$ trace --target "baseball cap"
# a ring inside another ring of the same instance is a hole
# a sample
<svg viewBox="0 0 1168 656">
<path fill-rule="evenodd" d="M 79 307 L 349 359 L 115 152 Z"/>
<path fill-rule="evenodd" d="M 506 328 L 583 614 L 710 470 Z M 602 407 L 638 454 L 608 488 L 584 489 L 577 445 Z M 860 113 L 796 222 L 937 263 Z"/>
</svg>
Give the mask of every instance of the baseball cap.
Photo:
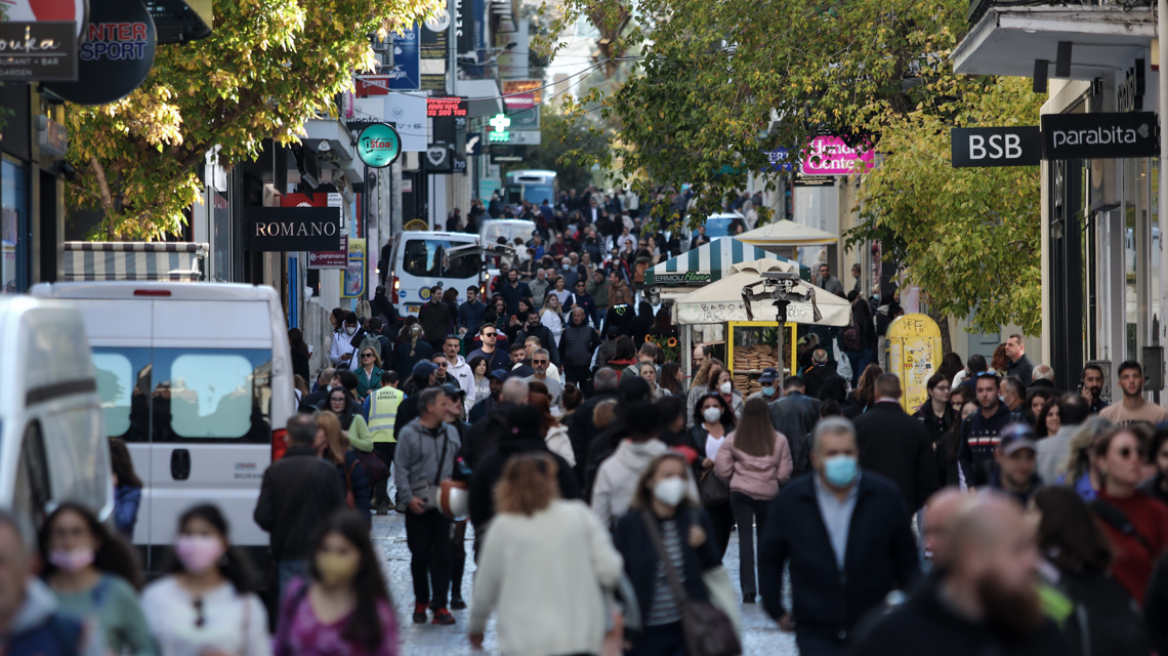
<svg viewBox="0 0 1168 656">
<path fill-rule="evenodd" d="M 509 377 L 509 373 L 503 369 L 496 369 L 487 376 L 490 378 L 495 378 L 501 381 L 505 381 Z"/>
<path fill-rule="evenodd" d="M 764 384 L 773 383 L 778 380 L 779 376 L 777 369 L 768 367 L 764 369 L 757 382 Z"/>
<path fill-rule="evenodd" d="M 1021 423 L 1016 423 L 1008 426 L 1001 432 L 1000 436 L 999 447 L 1005 455 L 1009 456 L 1021 449 L 1030 449 L 1037 452 L 1037 445 L 1033 431 L 1029 425 Z"/>
<path fill-rule="evenodd" d="M 448 397 L 455 398 L 461 395 L 464 396 L 465 392 L 460 386 L 449 383 L 446 383 L 440 387 L 442 390 Z"/>
<path fill-rule="evenodd" d="M 437 371 L 438 366 L 429 360 L 421 360 L 415 364 L 412 370 L 413 375 L 420 378 L 429 378 L 433 373 Z"/>
</svg>

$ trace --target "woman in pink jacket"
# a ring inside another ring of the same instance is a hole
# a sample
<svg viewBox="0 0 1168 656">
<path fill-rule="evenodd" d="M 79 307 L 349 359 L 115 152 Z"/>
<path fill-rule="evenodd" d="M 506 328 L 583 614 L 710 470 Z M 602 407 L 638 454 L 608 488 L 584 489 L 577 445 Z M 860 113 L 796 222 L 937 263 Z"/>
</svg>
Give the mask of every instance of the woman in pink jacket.
<svg viewBox="0 0 1168 656">
<path fill-rule="evenodd" d="M 768 505 L 779 492 L 780 484 L 784 484 L 791 476 L 793 465 L 788 442 L 785 436 L 775 430 L 770 418 L 768 403 L 762 398 L 751 398 L 746 403 L 736 430 L 727 437 L 718 450 L 715 460 L 715 473 L 729 484 L 731 491 L 731 507 L 739 529 L 740 547 L 740 575 L 744 603 L 755 603 L 757 593 L 755 569 L 753 526 L 756 522 L 760 529 L 765 524 Z"/>
</svg>

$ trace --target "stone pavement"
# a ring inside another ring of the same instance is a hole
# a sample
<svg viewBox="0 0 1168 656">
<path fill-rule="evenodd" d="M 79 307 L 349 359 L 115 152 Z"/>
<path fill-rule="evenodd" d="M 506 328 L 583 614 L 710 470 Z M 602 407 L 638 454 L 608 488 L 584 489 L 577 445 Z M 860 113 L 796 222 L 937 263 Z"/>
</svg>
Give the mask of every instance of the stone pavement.
<svg viewBox="0 0 1168 656">
<path fill-rule="evenodd" d="M 470 646 L 466 633 L 469 610 L 452 611 L 459 623 L 452 626 L 439 626 L 428 624 L 414 625 L 410 619 L 413 609 L 413 595 L 409 567 L 410 556 L 406 542 L 403 515 L 392 512 L 387 516 L 374 516 L 372 536 L 376 547 L 380 548 L 385 558 L 384 564 L 399 622 L 403 656 L 493 656 L 498 653 L 494 630 L 494 620 L 488 625 L 483 652 L 475 652 Z M 744 654 L 748 656 L 795 656 L 797 652 L 792 635 L 781 633 L 759 604 L 743 605 L 744 643 Z M 472 592 L 472 578 L 475 567 L 471 548 L 473 529 L 467 526 L 467 562 L 463 585 L 463 597 L 470 603 Z M 738 539 L 735 531 L 724 561 L 736 590 L 739 585 Z"/>
</svg>

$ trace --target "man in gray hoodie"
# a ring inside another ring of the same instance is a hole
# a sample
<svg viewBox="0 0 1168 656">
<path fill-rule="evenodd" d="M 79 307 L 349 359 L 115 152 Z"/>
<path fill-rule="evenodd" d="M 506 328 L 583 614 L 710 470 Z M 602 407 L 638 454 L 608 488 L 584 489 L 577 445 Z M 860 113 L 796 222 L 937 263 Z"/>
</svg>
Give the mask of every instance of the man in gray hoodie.
<svg viewBox="0 0 1168 656">
<path fill-rule="evenodd" d="M 433 624 L 453 625 L 456 621 L 447 608 L 447 594 L 450 588 L 451 521 L 437 509 L 440 481 L 452 479 L 455 460 L 461 446 L 457 430 L 443 421 L 449 412 L 448 405 L 454 402 L 440 388 L 430 387 L 419 392 L 417 401 L 419 416 L 404 427 L 398 436 L 398 446 L 395 455 L 395 477 L 399 512 L 404 511 L 407 542 L 411 555 L 411 570 L 415 596 L 414 623 L 425 623 L 428 609 L 433 611 Z"/>
<path fill-rule="evenodd" d="M 534 280 L 528 284 L 532 294 L 531 298 L 537 308 L 542 308 L 546 295 L 547 291 L 551 285 L 547 279 L 546 271 L 541 268 L 536 270 Z"/>
</svg>

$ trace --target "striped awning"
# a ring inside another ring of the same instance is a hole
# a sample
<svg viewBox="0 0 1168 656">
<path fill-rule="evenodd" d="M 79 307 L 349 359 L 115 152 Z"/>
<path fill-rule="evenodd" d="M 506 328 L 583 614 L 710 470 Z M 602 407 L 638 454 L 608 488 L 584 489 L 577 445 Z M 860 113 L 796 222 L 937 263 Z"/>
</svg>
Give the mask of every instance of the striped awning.
<svg viewBox="0 0 1168 656">
<path fill-rule="evenodd" d="M 728 275 L 732 265 L 739 263 L 764 259 L 789 260 L 729 237 L 723 237 L 654 266 L 645 272 L 645 285 L 702 285 L 717 281 Z"/>
<path fill-rule="evenodd" d="M 64 242 L 64 281 L 126 280 L 187 281 L 197 281 L 205 278 L 202 265 L 208 249 L 207 244 L 183 242 Z"/>
</svg>

